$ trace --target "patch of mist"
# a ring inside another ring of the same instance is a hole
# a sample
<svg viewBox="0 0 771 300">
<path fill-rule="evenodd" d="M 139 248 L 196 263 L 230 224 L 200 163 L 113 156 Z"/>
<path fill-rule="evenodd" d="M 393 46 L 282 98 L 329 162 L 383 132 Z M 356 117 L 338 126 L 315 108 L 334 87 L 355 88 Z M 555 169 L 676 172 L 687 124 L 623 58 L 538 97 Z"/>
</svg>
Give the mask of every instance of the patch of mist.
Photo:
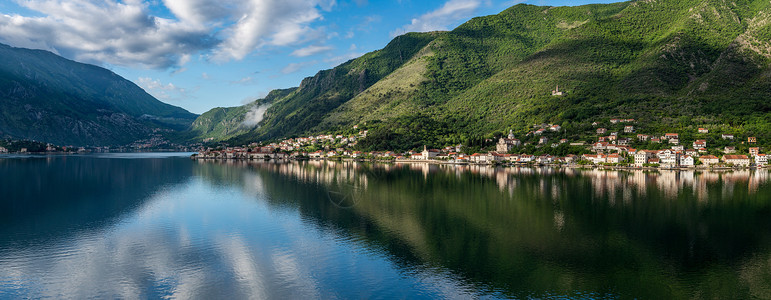
<svg viewBox="0 0 771 300">
<path fill-rule="evenodd" d="M 266 104 L 264 105 L 257 105 L 252 107 L 246 114 L 242 123 L 242 125 L 248 127 L 252 127 L 256 126 L 263 120 L 265 113 L 270 106 L 270 104 Z"/>
</svg>

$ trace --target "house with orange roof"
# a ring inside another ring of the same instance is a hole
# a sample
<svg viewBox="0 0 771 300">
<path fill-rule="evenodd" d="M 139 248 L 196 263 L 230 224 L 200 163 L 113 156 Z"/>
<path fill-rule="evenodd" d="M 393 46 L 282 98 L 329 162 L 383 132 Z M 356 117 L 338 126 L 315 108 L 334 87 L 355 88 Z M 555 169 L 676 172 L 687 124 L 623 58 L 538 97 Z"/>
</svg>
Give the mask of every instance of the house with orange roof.
<svg viewBox="0 0 771 300">
<path fill-rule="evenodd" d="M 749 166 L 750 164 L 750 160 L 748 156 L 744 155 L 724 155 L 722 159 L 725 163 L 730 164 L 736 166 Z"/>
<path fill-rule="evenodd" d="M 708 166 L 719 163 L 719 158 L 713 155 L 704 155 L 700 157 L 699 156 L 699 161 L 701 161 L 704 165 Z"/>
</svg>

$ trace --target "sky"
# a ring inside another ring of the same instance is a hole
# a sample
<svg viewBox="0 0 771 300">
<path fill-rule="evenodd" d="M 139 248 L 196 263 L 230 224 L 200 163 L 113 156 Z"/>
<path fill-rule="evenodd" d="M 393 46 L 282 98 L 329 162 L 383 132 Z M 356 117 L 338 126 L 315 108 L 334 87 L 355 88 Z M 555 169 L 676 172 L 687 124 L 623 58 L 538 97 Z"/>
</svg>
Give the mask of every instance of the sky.
<svg viewBox="0 0 771 300">
<path fill-rule="evenodd" d="M 452 29 L 473 17 L 496 14 L 518 3 L 554 6 L 618 2 L 609 0 L 577 1 L 545 0 L 523 1 L 507 0 L 188 0 L 0 0 L 0 43 L 18 47 L 47 50 L 76 61 L 102 66 L 132 81 L 160 100 L 199 114 L 212 108 L 238 106 L 265 96 L 270 90 L 298 86 L 302 79 L 368 52 L 381 49 L 394 37 L 407 32 L 420 32 Z"/>
</svg>

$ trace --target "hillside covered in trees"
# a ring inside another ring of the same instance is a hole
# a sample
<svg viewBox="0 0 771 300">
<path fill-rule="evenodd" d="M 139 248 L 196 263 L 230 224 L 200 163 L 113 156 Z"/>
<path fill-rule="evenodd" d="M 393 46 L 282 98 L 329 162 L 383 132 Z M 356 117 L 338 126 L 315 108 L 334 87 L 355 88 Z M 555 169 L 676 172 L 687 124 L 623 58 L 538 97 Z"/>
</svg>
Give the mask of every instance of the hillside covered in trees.
<svg viewBox="0 0 771 300">
<path fill-rule="evenodd" d="M 571 139 L 582 139 L 583 128 L 594 121 L 616 117 L 637 119 L 640 127 L 658 131 L 692 131 L 701 126 L 716 126 L 736 134 L 750 134 L 765 142 L 771 139 L 771 10 L 770 1 L 689 0 L 685 1 L 657 0 L 571 7 L 547 7 L 519 4 L 496 15 L 475 18 L 449 32 L 411 33 L 396 38 L 385 47 L 304 80 L 298 87 L 275 94 L 261 121 L 251 128 L 228 134 L 214 134 L 200 126 L 192 127 L 200 136 L 235 144 L 311 134 L 347 131 L 357 124 L 371 131 L 365 144 L 397 146 L 403 148 L 424 144 L 438 146 L 472 142 L 513 130 L 518 135 L 524 135 L 534 124 L 549 123 L 561 124 Z M 205 126 L 216 127 L 221 118 L 209 118 Z M 565 93 L 561 96 L 551 95 L 556 86 Z"/>
</svg>

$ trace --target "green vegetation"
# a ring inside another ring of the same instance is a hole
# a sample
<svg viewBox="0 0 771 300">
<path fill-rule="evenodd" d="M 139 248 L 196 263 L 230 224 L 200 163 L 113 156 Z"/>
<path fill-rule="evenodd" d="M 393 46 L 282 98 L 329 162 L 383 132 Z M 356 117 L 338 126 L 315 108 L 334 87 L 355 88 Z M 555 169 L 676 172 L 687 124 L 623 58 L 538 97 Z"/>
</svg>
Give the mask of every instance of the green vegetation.
<svg viewBox="0 0 771 300">
<path fill-rule="evenodd" d="M 273 103 L 260 127 L 228 140 L 234 144 L 319 133 L 346 131 L 356 124 L 372 129 L 368 137 L 360 142 L 360 148 L 366 150 L 406 150 L 426 145 L 438 147 L 461 143 L 481 149 L 492 147 L 490 141 L 512 129 L 520 140 L 537 124 L 548 123 L 561 124 L 565 130 L 555 137 L 584 142 L 597 140 L 590 123 L 615 117 L 636 119 L 637 132 L 650 134 L 681 133 L 684 140 L 695 139 L 698 126 L 714 128 L 706 137 L 711 146 L 721 143 L 719 133 L 734 133 L 738 139 L 756 135 L 762 146 L 771 146 L 771 76 L 771 28 L 767 21 L 771 13 L 771 2 L 756 0 L 727 2 L 716 0 L 690 1 L 640 1 L 572 7 L 543 7 L 519 4 L 496 15 L 475 18 L 451 31 L 406 35 L 396 38 L 385 48 L 305 79 L 299 88 Z M 550 93 L 558 85 L 565 95 L 556 97 Z M 545 153 L 563 150 L 538 149 Z"/>
<path fill-rule="evenodd" d="M 0 140 L 0 147 L 4 148 L 8 151 L 12 153 L 16 152 L 20 152 L 23 148 L 28 152 L 34 153 L 39 152 L 46 152 L 47 147 L 46 143 L 39 142 L 26 140 L 14 140 L 6 139 L 4 140 Z M 56 147 L 57 150 L 61 150 L 62 148 Z"/>
<path fill-rule="evenodd" d="M 43 141 L 63 145 L 123 145 L 148 136 L 155 131 L 168 132 L 187 129 L 196 116 L 185 110 L 159 101 L 131 82 L 104 68 L 68 60 L 46 51 L 15 48 L 0 44 L 0 118 L 0 137 Z"/>
<path fill-rule="evenodd" d="M 285 97 L 295 89 L 285 89 L 281 90 L 272 90 L 265 98 L 259 99 L 243 106 L 228 108 L 219 107 L 210 110 L 198 117 L 193 123 L 191 129 L 195 134 L 195 138 L 201 139 L 214 138 L 227 138 L 248 132 L 256 126 L 256 122 L 252 123 L 246 121 L 247 115 L 251 111 L 256 111 L 251 114 L 254 114 L 259 108 L 270 106 L 273 101 Z"/>
</svg>

